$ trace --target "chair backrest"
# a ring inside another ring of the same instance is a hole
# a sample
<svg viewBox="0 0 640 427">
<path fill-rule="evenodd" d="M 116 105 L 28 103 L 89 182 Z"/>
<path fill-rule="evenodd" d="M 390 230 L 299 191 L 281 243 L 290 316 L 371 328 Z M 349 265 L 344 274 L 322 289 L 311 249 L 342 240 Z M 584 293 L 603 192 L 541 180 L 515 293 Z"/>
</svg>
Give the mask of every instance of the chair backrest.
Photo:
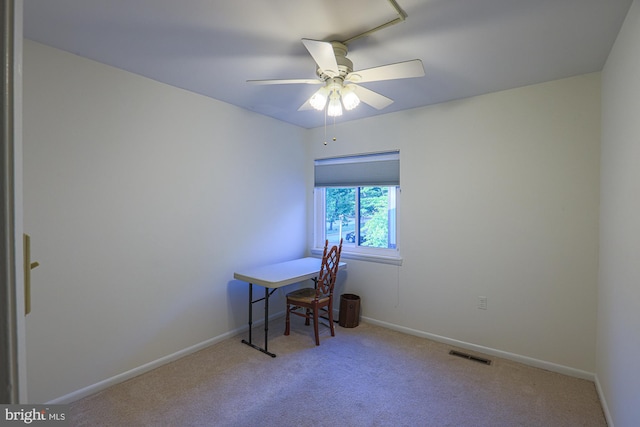
<svg viewBox="0 0 640 427">
<path fill-rule="evenodd" d="M 343 241 L 341 238 L 339 246 L 334 245 L 328 251 L 328 239 L 325 243 L 321 267 L 318 278 L 317 285 L 317 291 L 316 293 L 317 297 L 324 295 L 329 295 L 333 293 L 333 289 L 336 281 Z"/>
</svg>

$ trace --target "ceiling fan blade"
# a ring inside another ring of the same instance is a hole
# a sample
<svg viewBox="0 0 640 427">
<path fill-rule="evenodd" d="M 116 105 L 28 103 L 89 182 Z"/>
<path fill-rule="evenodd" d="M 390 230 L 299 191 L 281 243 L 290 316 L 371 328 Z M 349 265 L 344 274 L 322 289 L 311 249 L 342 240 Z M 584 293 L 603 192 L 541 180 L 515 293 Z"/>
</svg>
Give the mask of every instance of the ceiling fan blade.
<svg viewBox="0 0 640 427">
<path fill-rule="evenodd" d="M 287 84 L 323 84 L 322 80 L 314 79 L 273 79 L 271 80 L 247 80 L 247 83 L 258 85 L 266 85 Z"/>
<path fill-rule="evenodd" d="M 390 105 L 395 101 L 371 90 L 361 86 L 353 84 L 347 86 L 351 86 L 354 87 L 356 95 L 358 96 L 361 101 L 379 110 L 383 109 Z"/>
<path fill-rule="evenodd" d="M 308 39 L 302 39 L 302 42 L 321 70 L 326 74 L 331 77 L 337 76 L 339 73 L 338 66 L 332 44 L 328 42 L 319 41 Z"/>
<path fill-rule="evenodd" d="M 301 111 L 312 110 L 313 108 L 310 103 L 310 97 L 307 101 L 298 108 L 298 111 Z"/>
<path fill-rule="evenodd" d="M 418 77 L 421 77 L 425 75 L 423 63 L 418 59 L 408 61 L 360 70 L 350 73 L 346 76 L 345 81 L 359 83 L 398 79 Z"/>
</svg>

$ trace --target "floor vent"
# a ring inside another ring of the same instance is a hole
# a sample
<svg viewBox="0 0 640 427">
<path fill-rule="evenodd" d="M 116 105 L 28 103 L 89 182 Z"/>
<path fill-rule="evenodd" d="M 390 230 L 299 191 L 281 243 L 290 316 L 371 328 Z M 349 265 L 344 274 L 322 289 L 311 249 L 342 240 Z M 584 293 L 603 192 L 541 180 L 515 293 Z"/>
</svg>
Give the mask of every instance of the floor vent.
<svg viewBox="0 0 640 427">
<path fill-rule="evenodd" d="M 487 365 L 491 365 L 491 360 L 476 356 L 461 352 L 455 350 L 451 350 L 448 354 L 453 355 L 459 357 L 464 358 L 481 363 Z"/>
</svg>

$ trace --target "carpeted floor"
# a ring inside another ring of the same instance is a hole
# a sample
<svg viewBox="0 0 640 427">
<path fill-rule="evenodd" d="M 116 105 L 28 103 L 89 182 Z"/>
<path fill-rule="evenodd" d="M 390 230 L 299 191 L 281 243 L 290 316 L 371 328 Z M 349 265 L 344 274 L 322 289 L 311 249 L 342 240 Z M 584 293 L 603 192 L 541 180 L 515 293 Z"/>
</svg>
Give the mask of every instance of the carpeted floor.
<svg viewBox="0 0 640 427">
<path fill-rule="evenodd" d="M 336 337 L 330 337 L 328 329 L 321 327 L 321 346 L 315 347 L 312 328 L 303 326 L 303 319 L 294 319 L 290 337 L 282 336 L 284 327 L 281 319 L 270 325 L 269 349 L 278 355 L 272 358 L 241 343 L 242 336 L 232 338 L 72 404 L 70 408 L 71 422 L 74 426 L 392 426 L 536 426 L 607 426 L 593 383 L 493 357 L 490 366 L 450 355 L 451 346 L 408 335 L 365 323 L 355 328 L 342 328 L 336 325 Z M 263 336 L 258 327 L 253 337 L 259 342 Z"/>
</svg>

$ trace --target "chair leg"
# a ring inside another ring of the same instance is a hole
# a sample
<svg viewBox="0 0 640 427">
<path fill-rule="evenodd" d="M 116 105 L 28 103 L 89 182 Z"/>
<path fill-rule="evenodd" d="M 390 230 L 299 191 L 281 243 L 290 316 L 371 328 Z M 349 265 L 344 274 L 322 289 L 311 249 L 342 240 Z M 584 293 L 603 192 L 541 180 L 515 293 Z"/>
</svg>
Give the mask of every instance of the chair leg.
<svg viewBox="0 0 640 427">
<path fill-rule="evenodd" d="M 288 336 L 290 333 L 290 306 L 288 303 L 286 307 L 286 311 L 285 330 L 284 335 Z"/>
<path fill-rule="evenodd" d="M 307 308 L 306 310 L 306 314 L 305 325 L 308 326 L 310 325 L 310 320 L 311 310 Z"/>
<path fill-rule="evenodd" d="M 319 335 L 319 316 L 318 311 L 320 310 L 316 307 L 313 311 L 314 321 L 314 330 L 315 336 L 316 346 L 320 346 Z"/>
<path fill-rule="evenodd" d="M 329 323 L 331 334 L 331 336 L 335 336 L 334 324 L 333 315 L 333 310 L 331 305 L 329 306 L 328 315 Z"/>
</svg>

